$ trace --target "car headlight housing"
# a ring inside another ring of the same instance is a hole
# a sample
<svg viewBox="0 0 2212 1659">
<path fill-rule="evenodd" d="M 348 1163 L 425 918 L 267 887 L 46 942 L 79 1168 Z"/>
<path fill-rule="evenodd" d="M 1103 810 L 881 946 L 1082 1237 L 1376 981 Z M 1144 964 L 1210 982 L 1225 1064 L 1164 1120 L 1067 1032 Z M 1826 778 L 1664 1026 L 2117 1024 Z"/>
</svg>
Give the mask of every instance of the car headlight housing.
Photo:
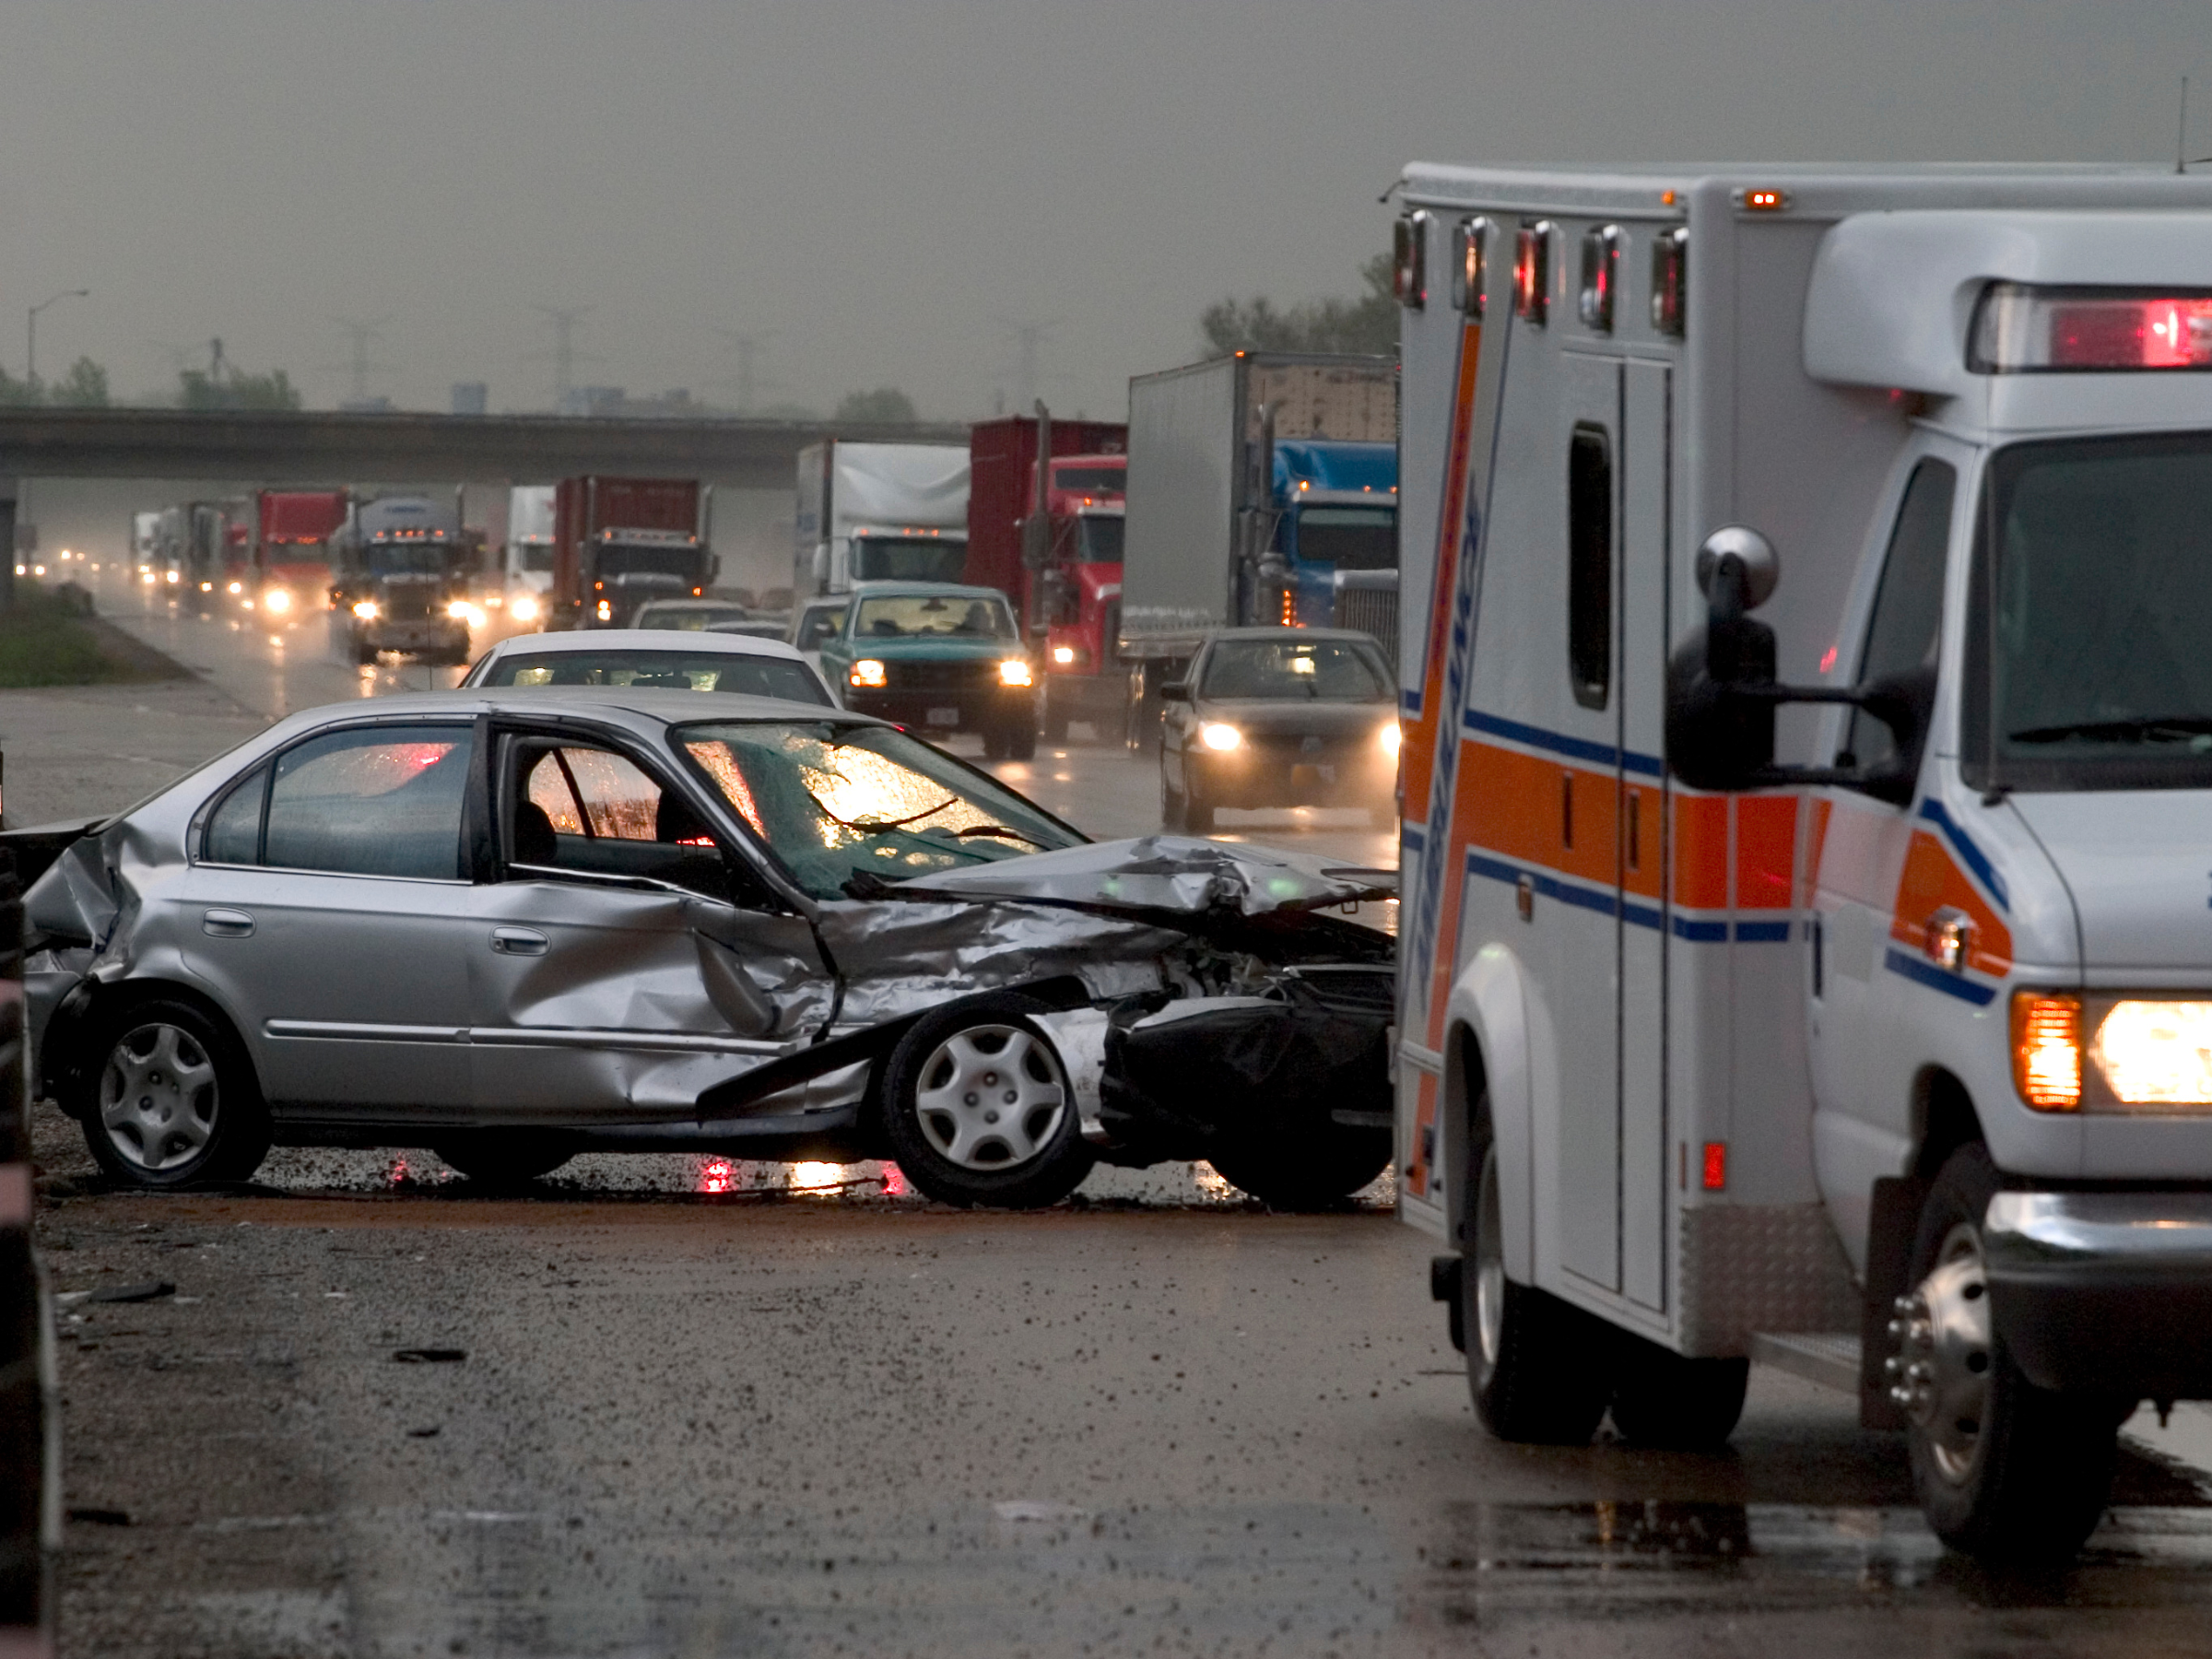
<svg viewBox="0 0 2212 1659">
<path fill-rule="evenodd" d="M 363 620 L 374 620 L 381 615 L 381 608 L 374 600 L 364 599 L 354 603 L 351 607 L 352 615 Z"/>
<path fill-rule="evenodd" d="M 292 599 L 288 591 L 279 588 L 271 588 L 263 594 L 263 607 L 269 612 L 281 615 L 291 608 Z"/>
<path fill-rule="evenodd" d="M 882 661 L 875 659 L 858 659 L 851 666 L 848 675 L 849 683 L 855 688 L 882 688 L 888 685 L 886 666 Z"/>
<path fill-rule="evenodd" d="M 527 622 L 535 620 L 539 614 L 538 603 L 533 595 L 522 594 L 516 596 L 508 607 L 509 615 L 517 621 Z"/>
<path fill-rule="evenodd" d="M 1221 752 L 1232 751 L 1242 746 L 1243 738 L 1239 727 L 1224 723 L 1207 723 L 1200 728 L 1200 741 L 1206 747 Z"/>
<path fill-rule="evenodd" d="M 1028 688 L 1033 686 L 1033 675 L 1030 664 L 1023 658 L 1010 657 L 1002 660 L 998 665 L 999 681 L 1003 688 Z"/>
<path fill-rule="evenodd" d="M 2020 991 L 2013 998 L 2011 1019 L 2016 1085 L 2027 1104 L 2039 1111 L 2123 1114 L 2212 1113 L 2212 997 L 2145 995 L 2120 992 L 2085 993 Z"/>
<path fill-rule="evenodd" d="M 1378 729 L 1376 740 L 1379 747 L 1387 756 L 1394 758 L 1399 754 L 1402 745 L 1402 729 L 1394 719 Z"/>
<path fill-rule="evenodd" d="M 449 618 L 465 620 L 468 618 L 472 608 L 467 601 L 456 599 L 449 603 L 446 612 Z"/>
</svg>

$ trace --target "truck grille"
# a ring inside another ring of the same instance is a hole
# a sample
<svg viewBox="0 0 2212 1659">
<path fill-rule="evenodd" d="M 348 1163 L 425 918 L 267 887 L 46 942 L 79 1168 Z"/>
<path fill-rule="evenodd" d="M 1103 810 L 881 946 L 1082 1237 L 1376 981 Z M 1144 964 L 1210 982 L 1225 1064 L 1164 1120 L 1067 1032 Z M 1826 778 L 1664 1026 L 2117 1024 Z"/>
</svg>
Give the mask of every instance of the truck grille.
<svg viewBox="0 0 2212 1659">
<path fill-rule="evenodd" d="M 389 589 L 382 606 L 385 617 L 395 621 L 423 619 L 430 615 L 430 594 L 420 588 Z"/>
<path fill-rule="evenodd" d="M 1398 623 L 1399 594 L 1394 581 L 1390 587 L 1354 585 L 1340 582 L 1335 596 L 1335 626 L 1366 632 L 1380 641 L 1394 666 L 1398 661 Z"/>
<path fill-rule="evenodd" d="M 971 688 L 997 684 L 996 661 L 891 661 L 886 663 L 887 677 L 890 687 L 903 689 Z"/>
</svg>

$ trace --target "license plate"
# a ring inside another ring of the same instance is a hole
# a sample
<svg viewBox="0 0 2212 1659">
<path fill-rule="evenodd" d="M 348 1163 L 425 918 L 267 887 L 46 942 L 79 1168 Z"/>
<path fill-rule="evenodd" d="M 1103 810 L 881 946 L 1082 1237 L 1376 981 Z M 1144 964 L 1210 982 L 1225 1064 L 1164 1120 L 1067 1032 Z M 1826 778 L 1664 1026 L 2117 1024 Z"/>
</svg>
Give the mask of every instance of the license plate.
<svg viewBox="0 0 2212 1659">
<path fill-rule="evenodd" d="M 960 712 L 957 707 L 934 707 L 926 710 L 925 724 L 935 726 L 956 726 L 959 724 Z"/>
</svg>

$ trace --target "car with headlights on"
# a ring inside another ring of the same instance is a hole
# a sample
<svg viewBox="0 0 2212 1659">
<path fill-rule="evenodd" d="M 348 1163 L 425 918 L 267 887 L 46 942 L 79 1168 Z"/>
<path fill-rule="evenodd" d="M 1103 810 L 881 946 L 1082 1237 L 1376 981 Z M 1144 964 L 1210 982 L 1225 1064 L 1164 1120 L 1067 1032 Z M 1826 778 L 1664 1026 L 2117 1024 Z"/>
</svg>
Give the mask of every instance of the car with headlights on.
<svg viewBox="0 0 2212 1659">
<path fill-rule="evenodd" d="M 1372 637 L 1347 629 L 1259 628 L 1220 630 L 1201 644 L 1183 680 L 1164 687 L 1160 773 L 1163 821 L 1168 829 L 1202 832 L 1211 827 L 1215 809 L 1313 805 L 1361 806 L 1379 815 L 1394 808 L 1400 733 L 1394 675 Z"/>
<path fill-rule="evenodd" d="M 1097 844 L 991 776 L 890 724 L 814 703 L 640 688 L 479 687 L 348 702 L 288 717 L 114 819 L 0 836 L 29 871 L 26 1000 L 38 1076 L 113 1181 L 146 1189 L 246 1179 L 273 1143 L 429 1147 L 471 1178 L 520 1182 L 592 1148 L 787 1159 L 890 1157 L 921 1192 L 953 1204 L 1033 1207 L 1069 1194 L 1096 1163 L 1206 1158 L 1228 1180 L 1278 1206 L 1331 1203 L 1366 1184 L 1389 1160 L 1393 940 L 1339 912 L 1388 888 L 1374 874 L 1266 849 L 1159 836 Z"/>
<path fill-rule="evenodd" d="M 987 758 L 1030 759 L 1036 750 L 1038 719 L 1036 671 L 1006 595 L 995 589 L 928 582 L 870 582 L 854 584 L 841 629 L 820 647 L 824 675 L 838 686 L 846 706 L 914 726 L 938 737 L 962 732 L 982 734 Z"/>
<path fill-rule="evenodd" d="M 460 683 L 465 687 L 658 688 L 771 696 L 837 707 L 838 699 L 816 667 L 786 642 L 737 634 L 705 632 L 672 637 L 671 630 L 633 629 L 519 635 L 501 641 L 477 661 Z"/>
</svg>

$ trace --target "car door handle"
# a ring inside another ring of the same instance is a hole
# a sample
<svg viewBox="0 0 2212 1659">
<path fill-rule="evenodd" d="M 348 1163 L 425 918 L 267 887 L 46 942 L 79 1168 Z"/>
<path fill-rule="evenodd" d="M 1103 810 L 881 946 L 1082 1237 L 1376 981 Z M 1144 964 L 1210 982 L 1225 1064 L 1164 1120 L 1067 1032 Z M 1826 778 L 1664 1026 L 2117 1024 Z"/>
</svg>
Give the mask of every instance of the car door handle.
<svg viewBox="0 0 2212 1659">
<path fill-rule="evenodd" d="M 534 930 L 502 925 L 492 930 L 491 948 L 496 953 L 516 956 L 540 956 L 546 954 L 549 944 L 546 935 Z"/>
<path fill-rule="evenodd" d="M 252 935 L 254 930 L 254 920 L 248 912 L 229 909 L 211 909 L 205 912 L 203 917 L 203 932 L 210 935 L 219 937 L 244 937 Z"/>
</svg>

